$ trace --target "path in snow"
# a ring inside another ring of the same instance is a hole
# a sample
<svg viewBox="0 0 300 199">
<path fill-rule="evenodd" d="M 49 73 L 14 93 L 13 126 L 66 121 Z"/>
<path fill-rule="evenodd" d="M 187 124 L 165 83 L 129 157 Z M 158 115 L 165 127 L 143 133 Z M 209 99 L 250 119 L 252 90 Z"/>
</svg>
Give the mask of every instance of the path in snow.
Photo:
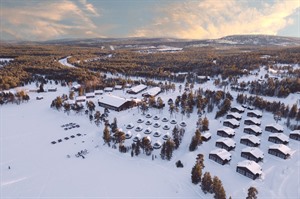
<svg viewBox="0 0 300 199">
<path fill-rule="evenodd" d="M 65 66 L 69 67 L 76 68 L 75 66 L 69 63 L 68 64 L 68 60 L 66 60 L 72 56 L 67 56 L 69 57 L 66 57 L 62 59 L 59 60 L 59 63 Z"/>
</svg>

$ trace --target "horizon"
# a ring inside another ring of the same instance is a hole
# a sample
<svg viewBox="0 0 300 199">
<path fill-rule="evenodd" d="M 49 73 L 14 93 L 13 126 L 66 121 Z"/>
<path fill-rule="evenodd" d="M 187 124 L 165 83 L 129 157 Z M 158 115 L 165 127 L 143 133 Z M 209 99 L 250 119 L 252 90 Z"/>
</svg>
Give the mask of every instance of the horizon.
<svg viewBox="0 0 300 199">
<path fill-rule="evenodd" d="M 247 1 L 229 0 L 223 1 L 217 0 L 212 2 L 208 0 L 191 1 L 187 0 L 161 1 L 157 0 L 151 1 L 136 1 L 132 0 L 118 1 L 74 0 L 65 0 L 61 1 L 55 0 L 47 0 L 40 2 L 33 0 L 24 1 L 12 0 L 2 0 L 0 3 L 0 11 L 1 23 L 0 25 L 1 41 L 43 41 L 67 39 L 88 39 L 92 38 L 107 39 L 113 38 L 117 39 L 134 38 L 166 38 L 195 40 L 216 39 L 231 35 L 264 35 L 300 38 L 300 2 L 296 0 L 282 1 L 273 0 L 263 1 Z"/>
</svg>

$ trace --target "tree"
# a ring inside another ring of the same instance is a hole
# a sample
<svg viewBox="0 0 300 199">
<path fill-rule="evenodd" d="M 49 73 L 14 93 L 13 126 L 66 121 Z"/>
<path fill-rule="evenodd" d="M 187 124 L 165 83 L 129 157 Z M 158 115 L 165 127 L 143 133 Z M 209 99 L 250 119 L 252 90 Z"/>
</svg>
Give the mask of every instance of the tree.
<svg viewBox="0 0 300 199">
<path fill-rule="evenodd" d="M 180 132 L 178 128 L 178 126 L 175 126 L 172 132 L 174 144 L 175 144 L 175 149 L 178 149 L 180 144 L 182 140 L 182 137 L 180 136 Z"/>
<path fill-rule="evenodd" d="M 163 160 L 166 158 L 166 143 L 165 141 L 162 145 L 160 155 Z"/>
<path fill-rule="evenodd" d="M 109 147 L 110 145 L 111 137 L 110 132 L 107 125 L 106 124 L 103 132 L 103 138 L 105 145 L 107 143 Z"/>
<path fill-rule="evenodd" d="M 63 104 L 64 110 L 64 112 L 68 113 L 66 114 L 69 115 L 71 108 L 70 104 L 69 103 L 65 103 Z"/>
<path fill-rule="evenodd" d="M 142 115 L 146 115 L 144 114 L 148 111 L 148 107 L 146 103 L 146 102 L 142 102 L 140 106 L 141 112 L 142 110 Z"/>
<path fill-rule="evenodd" d="M 293 119 L 295 118 L 297 114 L 297 108 L 298 110 L 297 105 L 298 104 L 294 104 L 290 110 L 289 115 L 290 118 Z"/>
<path fill-rule="evenodd" d="M 257 199 L 258 190 L 254 187 L 250 187 L 248 190 L 248 194 L 246 198 L 247 199 Z"/>
<path fill-rule="evenodd" d="M 87 107 L 92 114 L 95 109 L 95 104 L 91 101 L 87 101 L 89 102 L 86 102 Z"/>
<path fill-rule="evenodd" d="M 216 199 L 226 199 L 226 194 L 224 188 L 220 179 L 216 176 L 213 179 L 213 193 L 215 194 L 214 197 Z"/>
<path fill-rule="evenodd" d="M 139 139 L 136 143 L 136 145 L 134 151 L 134 152 L 137 157 L 140 153 L 140 146 L 141 144 Z"/>
<path fill-rule="evenodd" d="M 172 117 L 175 110 L 175 107 L 173 103 L 172 102 L 169 106 L 170 118 Z"/>
<path fill-rule="evenodd" d="M 213 185 L 212 179 L 210 173 L 211 172 L 205 172 L 202 179 L 201 186 L 202 191 L 206 194 L 207 192 L 212 193 L 212 183 Z"/>
<path fill-rule="evenodd" d="M 125 135 L 125 133 L 119 130 L 116 130 L 114 134 L 113 135 L 115 139 L 115 143 L 121 143 L 122 144 L 126 138 Z"/>
<path fill-rule="evenodd" d="M 116 132 L 118 128 L 117 121 L 117 120 L 118 119 L 114 118 L 113 123 L 111 125 L 112 132 Z"/>
<path fill-rule="evenodd" d="M 201 182 L 202 170 L 200 164 L 196 163 L 192 169 L 191 176 L 192 183 L 197 184 L 200 182 Z"/>
<path fill-rule="evenodd" d="M 95 123 L 98 127 L 101 121 L 101 115 L 100 111 L 96 111 L 94 115 Z"/>
<path fill-rule="evenodd" d="M 299 108 L 296 116 L 297 125 L 300 120 L 300 110 Z"/>
<path fill-rule="evenodd" d="M 202 139 L 201 134 L 199 129 L 197 129 L 194 136 L 192 137 L 191 142 L 189 146 L 189 150 L 192 151 L 197 150 L 195 149 L 199 146 L 198 145 L 202 144 Z"/>
<path fill-rule="evenodd" d="M 166 158 L 167 160 L 171 160 L 173 153 L 173 152 L 175 145 L 172 139 L 168 139 L 166 142 Z"/>
<path fill-rule="evenodd" d="M 209 129 L 209 121 L 206 116 L 202 121 L 202 131 L 208 131 Z"/>
</svg>

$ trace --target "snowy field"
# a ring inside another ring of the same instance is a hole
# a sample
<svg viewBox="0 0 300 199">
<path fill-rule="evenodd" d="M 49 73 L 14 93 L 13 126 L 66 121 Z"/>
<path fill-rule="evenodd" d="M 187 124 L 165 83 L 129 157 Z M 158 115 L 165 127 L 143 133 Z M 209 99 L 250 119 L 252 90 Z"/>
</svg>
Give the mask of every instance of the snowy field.
<svg viewBox="0 0 300 199">
<path fill-rule="evenodd" d="M 194 165 L 197 154 L 202 153 L 205 157 L 203 173 L 208 170 L 212 176 L 218 176 L 222 181 L 227 195 L 236 198 L 246 198 L 248 187 L 253 186 L 257 188 L 259 192 L 258 198 L 286 198 L 295 199 L 300 197 L 300 147 L 299 142 L 291 139 L 288 146 L 293 150 L 292 158 L 285 160 L 267 154 L 267 148 L 274 143 L 267 141 L 269 133 L 264 131 L 266 125 L 274 122 L 272 114 L 263 111 L 261 143 L 260 148 L 264 153 L 264 160 L 261 164 L 263 173 L 261 178 L 254 181 L 237 173 L 236 168 L 237 163 L 244 160 L 240 155 L 241 150 L 247 146 L 238 143 L 243 134 L 243 122 L 246 117 L 247 111 L 242 114 L 241 126 L 235 130 L 236 134 L 234 139 L 237 144 L 236 149 L 230 152 L 233 156 L 230 164 L 223 166 L 209 159 L 208 155 L 211 150 L 215 149 L 215 141 L 220 138 L 216 133 L 217 129 L 223 127 L 222 122 L 225 118 L 215 119 L 216 107 L 212 113 L 208 114 L 210 131 L 213 139 L 201 145 L 195 152 L 189 152 L 188 147 L 196 129 L 196 123 L 197 117 L 195 113 L 189 118 L 183 115 L 183 119 L 187 124 L 186 131 L 183 141 L 178 149 L 174 153 L 171 161 L 161 160 L 159 154 L 160 150 L 154 150 L 153 154 L 157 156 L 153 161 L 151 156 L 141 154 L 137 157 L 131 157 L 129 153 L 124 154 L 103 144 L 102 134 L 103 130 L 103 124 L 98 127 L 90 121 L 84 113 L 80 115 L 72 112 L 68 115 L 62 111 L 57 111 L 50 108 L 51 102 L 56 96 L 69 93 L 69 87 L 58 87 L 58 92 L 43 93 L 44 99 L 38 100 L 34 99 L 41 94 L 29 93 L 31 100 L 20 105 L 8 104 L 0 107 L 1 155 L 1 198 L 143 198 L 214 198 L 211 194 L 204 195 L 199 186 L 191 183 L 191 170 Z M 111 111 L 109 115 L 110 123 L 115 116 L 118 121 L 118 126 L 126 132 L 126 124 L 133 123 L 136 127 L 138 118 L 146 119 L 136 108 L 120 112 Z M 172 97 L 174 101 L 179 92 L 177 83 L 175 92 L 163 93 L 159 95 L 165 103 Z M 150 109 L 149 113 L 170 119 L 170 114 L 167 107 L 161 112 L 155 109 Z M 72 122 L 79 124 L 79 128 L 64 130 L 61 125 Z M 291 95 L 286 99 L 280 99 L 289 104 L 296 103 L 297 96 Z M 84 159 L 75 157 L 76 153 L 87 148 L 88 152 Z M 112 93 L 122 97 L 133 96 L 121 90 Z M 214 84 L 210 81 L 200 87 L 215 89 Z M 176 168 L 175 163 L 178 159 L 182 161 L 184 168 Z M 182 115 L 178 113 L 171 118 L 176 119 L 178 123 L 182 120 Z M 62 142 L 53 145 L 51 142 L 62 138 Z M 162 143 L 162 138 L 154 138 L 151 133 L 152 143 L 159 139 Z M 166 130 L 161 129 L 164 123 L 160 120 L 162 126 L 158 129 L 164 134 Z M 97 105 L 96 109 L 103 113 L 103 108 Z M 288 136 L 290 131 L 285 128 L 284 133 Z M 127 139 L 125 144 L 129 145 L 133 142 Z M 238 93 L 231 91 L 234 98 Z M 140 125 L 145 129 L 145 122 Z M 279 122 L 282 126 L 285 119 Z M 169 124 L 172 131 L 174 125 Z M 138 133 L 131 129 L 134 135 Z M 196 84 L 195 89 L 200 88 Z M 82 136 L 76 136 L 79 132 Z M 69 137 L 75 134 L 75 138 Z M 66 136 L 70 140 L 64 140 Z M 144 136 L 143 130 L 140 134 Z M 97 98 L 92 100 L 96 102 Z M 136 97 L 140 97 L 140 93 Z"/>
</svg>

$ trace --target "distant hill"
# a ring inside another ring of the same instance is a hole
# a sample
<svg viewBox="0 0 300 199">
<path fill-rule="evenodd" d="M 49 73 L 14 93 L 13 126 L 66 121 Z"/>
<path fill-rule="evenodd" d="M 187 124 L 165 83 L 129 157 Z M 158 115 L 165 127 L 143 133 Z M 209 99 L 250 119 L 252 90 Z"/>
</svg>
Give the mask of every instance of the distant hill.
<svg viewBox="0 0 300 199">
<path fill-rule="evenodd" d="M 133 38 L 92 38 L 70 38 L 38 42 L 20 41 L 22 42 L 14 41 L 10 41 L 5 43 L 35 44 L 58 45 L 69 45 L 92 46 L 100 46 L 115 45 L 121 48 L 132 45 L 134 46 L 147 45 L 156 46 L 160 45 L 164 45 L 185 48 L 183 47 L 200 46 L 263 46 L 300 46 L 300 38 L 294 37 L 288 37 L 265 35 L 232 35 L 224 37 L 217 39 L 212 39 L 194 40 L 171 38 Z"/>
</svg>

